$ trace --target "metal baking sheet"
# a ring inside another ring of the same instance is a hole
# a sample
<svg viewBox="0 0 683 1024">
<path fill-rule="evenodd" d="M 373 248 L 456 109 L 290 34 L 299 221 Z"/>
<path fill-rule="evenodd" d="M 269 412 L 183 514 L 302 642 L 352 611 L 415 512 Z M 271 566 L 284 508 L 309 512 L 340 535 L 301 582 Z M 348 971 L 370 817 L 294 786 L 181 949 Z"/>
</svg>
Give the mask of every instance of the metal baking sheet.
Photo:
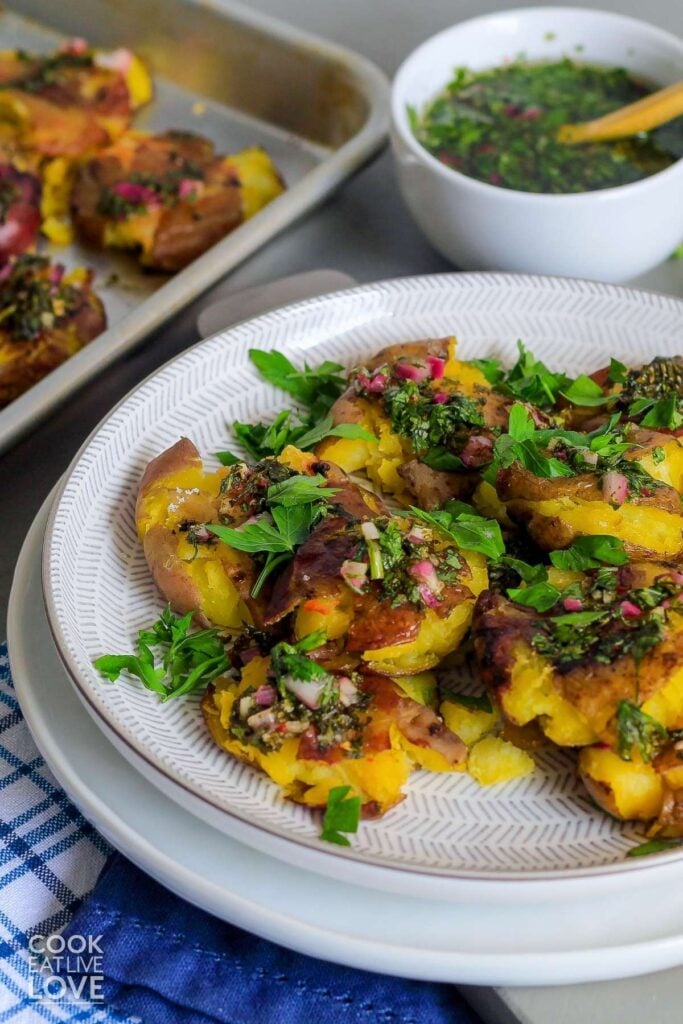
<svg viewBox="0 0 683 1024">
<path fill-rule="evenodd" d="M 142 272 L 131 255 L 96 251 L 78 243 L 68 247 L 42 246 L 44 251 L 69 266 L 86 264 L 96 269 L 95 287 L 107 306 L 108 330 L 0 412 L 0 451 L 6 448 L 61 402 L 284 228 L 324 199 L 384 144 L 388 121 L 388 84 L 383 74 L 365 58 L 224 0 L 76 0 L 47 4 L 42 0 L 14 0 L 0 11 L 0 47 L 48 51 L 70 36 L 83 36 L 93 45 L 109 48 L 127 46 L 140 54 L 150 67 L 155 83 L 155 100 L 135 118 L 135 127 L 153 131 L 174 127 L 199 132 L 214 141 L 218 152 L 230 153 L 254 144 L 266 148 L 286 181 L 287 191 L 182 271 L 172 276 Z"/>
</svg>

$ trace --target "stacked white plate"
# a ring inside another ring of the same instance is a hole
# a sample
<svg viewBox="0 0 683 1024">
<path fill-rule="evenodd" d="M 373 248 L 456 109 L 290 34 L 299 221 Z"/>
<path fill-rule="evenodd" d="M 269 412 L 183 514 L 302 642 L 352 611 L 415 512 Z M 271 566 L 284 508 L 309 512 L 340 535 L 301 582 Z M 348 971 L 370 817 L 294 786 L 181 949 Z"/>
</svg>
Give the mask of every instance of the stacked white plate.
<svg viewBox="0 0 683 1024">
<path fill-rule="evenodd" d="M 228 445 L 231 420 L 267 419 L 283 406 L 283 393 L 261 382 L 247 355 L 250 348 L 279 349 L 296 362 L 332 359 L 349 365 L 393 342 L 456 333 L 465 358 L 492 354 L 512 362 L 518 338 L 555 368 L 590 373 L 614 356 L 628 364 L 678 352 L 683 331 L 683 302 L 663 296 L 566 279 L 468 274 L 408 279 L 365 286 L 287 307 L 237 326 L 195 346 L 154 374 L 119 404 L 90 437 L 33 525 L 18 563 L 8 622 L 10 654 L 18 695 L 37 743 L 71 798 L 110 840 L 152 875 L 199 906 L 271 939 L 316 956 L 406 976 L 481 984 L 545 984 L 615 978 L 683 963 L 683 856 L 676 851 L 648 858 L 624 859 L 637 834 L 592 808 L 580 790 L 571 757 L 555 751 L 541 757 L 534 777 L 484 790 L 467 776 L 418 773 L 409 781 L 406 800 L 382 821 L 363 823 L 349 851 L 321 842 L 312 812 L 283 800 L 274 784 L 213 746 L 194 698 L 161 704 L 137 683 L 105 684 L 91 664 L 100 653 L 131 651 L 137 630 L 157 618 L 161 606 L 136 537 L 133 512 L 137 484 L 147 461 L 184 434 L 207 455 Z M 41 599 L 40 550 L 44 534 L 43 583 L 47 617 Z"/>
</svg>

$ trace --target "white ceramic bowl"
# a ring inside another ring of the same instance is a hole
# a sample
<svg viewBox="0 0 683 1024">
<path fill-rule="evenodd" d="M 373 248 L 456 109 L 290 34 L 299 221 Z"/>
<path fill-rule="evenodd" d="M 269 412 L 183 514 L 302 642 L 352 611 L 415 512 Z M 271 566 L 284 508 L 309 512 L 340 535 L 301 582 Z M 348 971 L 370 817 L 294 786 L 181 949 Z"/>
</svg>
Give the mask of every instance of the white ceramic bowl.
<svg viewBox="0 0 683 1024">
<path fill-rule="evenodd" d="M 484 183 L 445 166 L 423 148 L 412 133 L 407 114 L 408 104 L 420 110 L 444 88 L 456 67 L 489 68 L 522 54 L 529 60 L 556 59 L 569 54 L 583 61 L 624 67 L 663 86 L 683 78 L 683 41 L 661 29 L 625 16 L 570 7 L 536 7 L 480 17 L 460 23 L 427 40 L 405 60 L 394 80 L 392 100 L 392 143 L 402 195 L 419 226 L 442 254 L 462 269 L 500 269 L 622 281 L 646 271 L 668 257 L 683 238 L 683 159 L 661 172 L 633 184 L 591 192 L 562 195 L 526 193 Z"/>
</svg>

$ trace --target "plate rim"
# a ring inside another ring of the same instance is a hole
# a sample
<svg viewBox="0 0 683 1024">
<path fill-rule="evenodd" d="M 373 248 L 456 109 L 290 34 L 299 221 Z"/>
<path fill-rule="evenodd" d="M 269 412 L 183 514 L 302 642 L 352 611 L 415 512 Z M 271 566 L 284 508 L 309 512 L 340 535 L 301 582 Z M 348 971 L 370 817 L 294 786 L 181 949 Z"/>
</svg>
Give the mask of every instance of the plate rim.
<svg viewBox="0 0 683 1024">
<path fill-rule="evenodd" d="M 42 546 L 42 586 L 48 624 L 58 656 L 81 700 L 85 703 L 98 726 L 112 731 L 123 746 L 157 772 L 211 809 L 288 844 L 295 849 L 304 847 L 318 855 L 331 871 L 334 862 L 346 861 L 379 872 L 388 872 L 409 879 L 432 878 L 455 887 L 473 883 L 495 887 L 517 885 L 521 883 L 538 884 L 601 883 L 610 876 L 627 876 L 680 863 L 683 859 L 683 849 L 660 853 L 655 856 L 584 867 L 500 871 L 452 869 L 395 862 L 390 864 L 379 856 L 344 847 L 322 848 L 317 837 L 285 835 L 275 827 L 264 822 L 254 823 L 239 809 L 229 809 L 175 773 L 171 767 L 150 756 L 141 742 L 126 734 L 94 698 L 80 677 L 80 670 L 71 656 L 66 639 L 62 635 L 53 593 L 50 569 L 50 550 L 61 500 L 84 455 L 99 433 L 134 396 L 171 366 L 219 338 L 228 336 L 247 324 L 265 332 L 270 324 L 305 313 L 309 308 L 380 293 L 397 288 L 407 290 L 451 285 L 455 288 L 512 286 L 536 288 L 551 287 L 558 291 L 607 295 L 679 312 L 683 321 L 683 299 L 662 293 L 584 279 L 548 275 L 489 272 L 458 272 L 400 277 L 366 283 L 319 296 L 286 304 L 254 317 L 247 317 L 184 349 L 149 374 L 126 394 L 106 413 L 80 446 L 55 489 Z"/>
</svg>

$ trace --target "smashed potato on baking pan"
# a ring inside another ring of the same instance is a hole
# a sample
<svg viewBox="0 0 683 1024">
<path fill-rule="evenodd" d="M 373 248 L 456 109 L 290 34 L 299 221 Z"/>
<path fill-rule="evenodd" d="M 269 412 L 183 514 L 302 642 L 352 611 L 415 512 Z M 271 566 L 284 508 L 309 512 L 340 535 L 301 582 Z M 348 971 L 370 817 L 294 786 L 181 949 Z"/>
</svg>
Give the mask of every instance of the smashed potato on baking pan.
<svg viewBox="0 0 683 1024">
<path fill-rule="evenodd" d="M 11 259 L 0 269 L 0 409 L 13 400 L 97 336 L 107 326 L 103 305 L 91 286 L 89 272 L 82 268 L 66 272 L 62 264 L 52 264 L 42 256 L 25 254 Z"/>
<path fill-rule="evenodd" d="M 134 115 L 153 99 L 153 83 L 147 66 L 130 49 L 100 50 L 77 38 L 48 54 L 29 53 L 21 49 L 0 51 L 0 275 L 8 275 L 10 259 L 35 253 L 45 240 L 55 246 L 69 245 L 78 238 L 92 247 L 130 250 L 144 268 L 171 273 L 182 269 L 283 192 L 283 182 L 266 152 L 254 147 L 229 156 L 216 154 L 212 142 L 179 129 L 150 136 L 132 129 Z M 29 318 L 37 322 L 27 330 L 24 305 L 38 294 L 34 284 L 14 302 L 3 285 L 0 310 L 0 405 L 5 405 L 78 350 L 105 327 L 104 314 L 84 271 L 68 270 L 61 290 L 55 286 L 50 305 L 42 295 Z M 84 308 L 67 323 L 73 304 L 65 299 L 68 284 L 72 292 L 77 285 L 91 314 Z M 18 309 L 24 325 L 17 329 Z"/>
<path fill-rule="evenodd" d="M 393 345 L 348 371 L 333 361 L 297 369 L 283 353 L 252 350 L 251 359 L 264 379 L 284 390 L 295 403 L 269 422 L 233 423 L 233 433 L 249 460 L 223 450 L 216 469 L 205 468 L 195 446 L 184 438 L 150 463 L 142 479 L 135 516 L 151 574 L 168 606 L 154 627 L 139 636 L 145 658 L 107 654 L 95 664 L 113 682 L 124 669 L 166 699 L 202 688 L 202 715 L 216 743 L 229 754 L 265 772 L 289 799 L 325 810 L 322 838 L 345 845 L 361 818 L 382 815 L 398 802 L 413 770 L 466 773 L 482 785 L 499 784 L 534 772 L 533 749 L 548 743 L 576 753 L 576 771 L 592 801 L 618 819 L 646 823 L 651 841 L 631 852 L 649 852 L 683 838 L 683 376 L 680 359 L 660 359 L 630 370 L 616 360 L 592 377 L 551 371 L 520 343 L 517 362 L 508 370 L 492 359 L 459 360 L 453 338 Z M 484 693 L 460 692 L 458 663 L 469 635 Z M 158 668 L 149 647 L 164 653 Z"/>
<path fill-rule="evenodd" d="M 185 131 L 173 130 L 157 135 L 129 133 L 109 147 L 101 150 L 78 166 L 71 195 L 71 211 L 77 232 L 86 241 L 99 247 L 130 249 L 138 253 L 141 264 L 147 268 L 170 272 L 181 269 L 246 220 L 283 191 L 282 181 L 265 151 L 254 147 L 232 156 L 218 156 L 209 140 Z"/>
</svg>

